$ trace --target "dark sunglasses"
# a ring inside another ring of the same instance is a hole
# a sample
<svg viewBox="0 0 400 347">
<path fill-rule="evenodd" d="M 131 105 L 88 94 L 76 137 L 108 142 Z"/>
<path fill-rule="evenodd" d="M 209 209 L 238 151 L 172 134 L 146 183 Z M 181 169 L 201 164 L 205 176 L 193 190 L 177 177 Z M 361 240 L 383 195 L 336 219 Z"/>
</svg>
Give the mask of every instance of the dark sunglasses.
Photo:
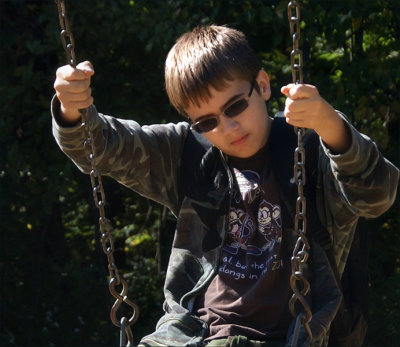
<svg viewBox="0 0 400 347">
<path fill-rule="evenodd" d="M 191 129 L 199 133 L 209 132 L 217 127 L 219 123 L 219 116 L 223 115 L 229 118 L 233 118 L 237 116 L 243 112 L 249 105 L 249 100 L 253 91 L 255 84 L 256 80 L 254 79 L 251 85 L 251 88 L 247 96 L 244 96 L 226 107 L 220 115 L 212 116 L 204 118 L 195 123 L 191 125 Z"/>
</svg>

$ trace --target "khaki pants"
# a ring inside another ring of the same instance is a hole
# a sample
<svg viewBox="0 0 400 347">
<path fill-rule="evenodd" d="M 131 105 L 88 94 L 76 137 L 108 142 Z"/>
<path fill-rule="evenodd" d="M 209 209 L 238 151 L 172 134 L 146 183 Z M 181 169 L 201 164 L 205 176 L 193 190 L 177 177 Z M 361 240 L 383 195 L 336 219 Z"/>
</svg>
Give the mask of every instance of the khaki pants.
<svg viewBox="0 0 400 347">
<path fill-rule="evenodd" d="M 284 342 L 270 341 L 259 341 L 251 340 L 244 336 L 239 335 L 237 336 L 230 336 L 230 337 L 213 340 L 206 344 L 207 347 L 282 347 L 286 344 Z"/>
<path fill-rule="evenodd" d="M 259 341 L 251 340 L 244 336 L 239 335 L 237 336 L 230 336 L 230 337 L 213 340 L 205 345 L 207 347 L 285 347 L 285 342 L 269 341 Z M 145 343 L 140 343 L 137 347 L 146 347 L 167 346 L 167 345 L 155 342 L 147 342 Z"/>
</svg>

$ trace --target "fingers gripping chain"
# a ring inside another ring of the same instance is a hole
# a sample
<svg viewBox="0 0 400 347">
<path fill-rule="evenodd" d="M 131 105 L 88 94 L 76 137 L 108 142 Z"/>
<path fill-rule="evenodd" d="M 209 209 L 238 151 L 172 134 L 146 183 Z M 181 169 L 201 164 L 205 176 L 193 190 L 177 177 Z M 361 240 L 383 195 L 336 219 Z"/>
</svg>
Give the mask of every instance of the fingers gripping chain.
<svg viewBox="0 0 400 347">
<path fill-rule="evenodd" d="M 113 256 L 114 248 L 114 244 L 111 232 L 113 229 L 110 222 L 105 215 L 105 211 L 106 199 L 101 177 L 100 172 L 97 170 L 95 162 L 96 158 L 92 141 L 93 136 L 90 128 L 86 120 L 87 110 L 80 110 L 82 121 L 81 127 L 84 140 L 83 146 L 87 157 L 91 164 L 90 178 L 92 189 L 94 202 L 99 211 L 100 216 L 99 221 L 99 226 L 103 250 L 107 257 L 109 274 L 110 278 L 109 285 L 109 290 L 111 294 L 116 300 L 111 308 L 110 317 L 113 324 L 120 328 L 120 346 L 133 346 L 133 336 L 131 330 L 131 325 L 135 323 L 138 318 L 139 312 L 137 305 L 127 298 L 128 287 L 127 283 L 120 275 Z M 76 64 L 75 51 L 74 53 L 75 44 L 66 13 L 65 3 L 64 0 L 55 0 L 58 7 L 61 31 L 60 35 L 63 46 L 67 56 L 68 64 L 75 68 Z M 130 307 L 132 311 L 132 315 L 129 319 L 122 317 L 119 322 L 117 318 L 117 313 L 122 303 L 124 303 Z M 115 287 L 121 285 L 122 289 L 119 294 Z"/>
<path fill-rule="evenodd" d="M 312 312 L 305 298 L 310 289 L 310 284 L 303 272 L 304 266 L 308 258 L 308 252 L 310 245 L 306 236 L 306 228 L 307 224 L 306 213 L 306 199 L 304 195 L 304 185 L 306 184 L 305 165 L 305 151 L 302 140 L 304 133 L 304 129 L 295 127 L 295 131 L 297 134 L 297 147 L 294 154 L 294 180 L 298 189 L 298 197 L 296 203 L 296 211 L 294 225 L 294 229 L 298 237 L 291 259 L 292 271 L 290 280 L 290 284 L 294 294 L 289 302 L 289 308 L 293 316 L 296 317 L 296 326 L 290 342 L 290 346 L 297 346 L 300 329 L 300 325 L 303 325 L 311 342 L 312 334 L 309 324 L 312 318 Z M 291 63 L 293 84 L 303 83 L 303 59 L 302 52 L 299 48 L 300 32 L 300 6 L 298 1 L 290 1 L 288 5 L 288 18 L 290 26 L 290 30 L 293 40 L 293 48 L 291 52 Z M 296 302 L 300 303 L 302 307 L 302 311 L 297 314 L 295 306 Z"/>
</svg>

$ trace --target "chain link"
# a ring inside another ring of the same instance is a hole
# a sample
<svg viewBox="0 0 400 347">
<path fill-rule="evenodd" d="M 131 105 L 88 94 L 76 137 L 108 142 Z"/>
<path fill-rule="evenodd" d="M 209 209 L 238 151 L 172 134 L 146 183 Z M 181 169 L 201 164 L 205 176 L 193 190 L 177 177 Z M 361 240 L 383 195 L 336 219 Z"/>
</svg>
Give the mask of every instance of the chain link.
<svg viewBox="0 0 400 347">
<path fill-rule="evenodd" d="M 66 13 L 65 2 L 63 1 L 55 0 L 58 7 L 59 18 L 61 29 L 61 34 L 60 32 L 62 44 L 67 56 L 67 61 L 72 67 L 76 67 L 76 61 L 74 47 L 75 49 L 75 43 L 74 38 L 70 29 L 70 28 Z"/>
<path fill-rule="evenodd" d="M 302 71 L 303 63 L 303 57 L 302 52 L 299 48 L 300 34 L 300 7 L 299 2 L 294 0 L 289 2 L 288 7 L 288 17 L 290 28 L 290 32 L 292 36 L 293 44 L 293 48 L 291 52 L 291 59 L 292 77 L 293 83 L 303 83 L 303 69 Z"/>
<path fill-rule="evenodd" d="M 296 203 L 296 210 L 294 226 L 294 230 L 298 238 L 294 248 L 291 260 L 292 272 L 290 280 L 290 285 L 293 291 L 293 295 L 289 302 L 289 308 L 293 316 L 296 317 L 296 325 L 290 342 L 290 346 L 297 346 L 300 329 L 300 325 L 303 325 L 311 342 L 312 334 L 309 324 L 312 318 L 312 312 L 305 298 L 310 289 L 310 284 L 303 272 L 303 270 L 308 258 L 308 251 L 310 247 L 306 234 L 307 219 L 306 216 L 306 199 L 304 195 L 304 187 L 306 183 L 305 164 L 305 151 L 303 144 L 304 129 L 295 127 L 295 131 L 297 135 L 297 147 L 294 154 L 294 180 L 298 190 L 298 197 Z M 293 41 L 293 47 L 290 55 L 291 59 L 292 79 L 294 84 L 303 83 L 303 57 L 302 52 L 299 48 L 300 34 L 300 6 L 298 1 L 290 1 L 288 5 L 288 18 L 290 26 L 290 31 Z M 295 306 L 296 302 L 300 302 L 304 312 L 297 313 Z"/>
<path fill-rule="evenodd" d="M 109 290 L 111 294 L 116 300 L 113 305 L 110 312 L 110 318 L 113 324 L 120 328 L 120 346 L 133 346 L 133 336 L 131 330 L 131 326 L 135 323 L 138 318 L 139 312 L 138 306 L 127 298 L 128 286 L 126 281 L 120 275 L 114 259 L 114 242 L 112 236 L 112 232 L 113 228 L 110 221 L 106 218 L 105 213 L 106 199 L 101 177 L 99 172 L 96 167 L 95 162 L 96 157 L 92 140 L 93 136 L 89 125 L 87 121 L 87 110 L 80 110 L 82 120 L 81 127 L 84 140 L 83 146 L 87 157 L 91 165 L 90 178 L 92 189 L 94 202 L 99 211 L 99 226 L 103 250 L 107 257 L 109 274 L 110 278 L 109 285 Z M 75 42 L 71 31 L 66 13 L 65 0 L 55 0 L 58 9 L 61 31 L 60 35 L 63 46 L 67 56 L 67 60 L 69 65 L 76 68 L 75 47 Z M 132 316 L 128 319 L 124 316 L 118 321 L 117 314 L 122 303 L 124 303 L 132 309 Z M 123 286 L 120 292 L 116 291 L 116 286 Z M 126 338 L 128 342 L 126 345 Z"/>
</svg>

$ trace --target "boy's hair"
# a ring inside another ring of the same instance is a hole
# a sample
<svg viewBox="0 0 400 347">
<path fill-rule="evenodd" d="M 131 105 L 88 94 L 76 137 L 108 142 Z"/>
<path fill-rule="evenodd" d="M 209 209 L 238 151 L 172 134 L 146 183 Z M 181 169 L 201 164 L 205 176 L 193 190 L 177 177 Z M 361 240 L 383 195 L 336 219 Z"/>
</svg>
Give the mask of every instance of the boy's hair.
<svg viewBox="0 0 400 347">
<path fill-rule="evenodd" d="M 171 49 L 167 57 L 165 65 L 165 81 L 166 89 L 170 102 L 182 115 L 186 115 L 185 110 L 191 103 L 199 107 L 201 101 L 207 101 L 211 96 L 209 89 L 211 85 L 215 90 L 220 90 L 227 86 L 226 82 L 235 79 L 247 80 L 251 82 L 256 76 L 261 67 L 256 55 L 249 45 L 244 34 L 237 30 L 223 26 L 209 25 L 211 26 L 200 26 L 182 35 Z"/>
</svg>

